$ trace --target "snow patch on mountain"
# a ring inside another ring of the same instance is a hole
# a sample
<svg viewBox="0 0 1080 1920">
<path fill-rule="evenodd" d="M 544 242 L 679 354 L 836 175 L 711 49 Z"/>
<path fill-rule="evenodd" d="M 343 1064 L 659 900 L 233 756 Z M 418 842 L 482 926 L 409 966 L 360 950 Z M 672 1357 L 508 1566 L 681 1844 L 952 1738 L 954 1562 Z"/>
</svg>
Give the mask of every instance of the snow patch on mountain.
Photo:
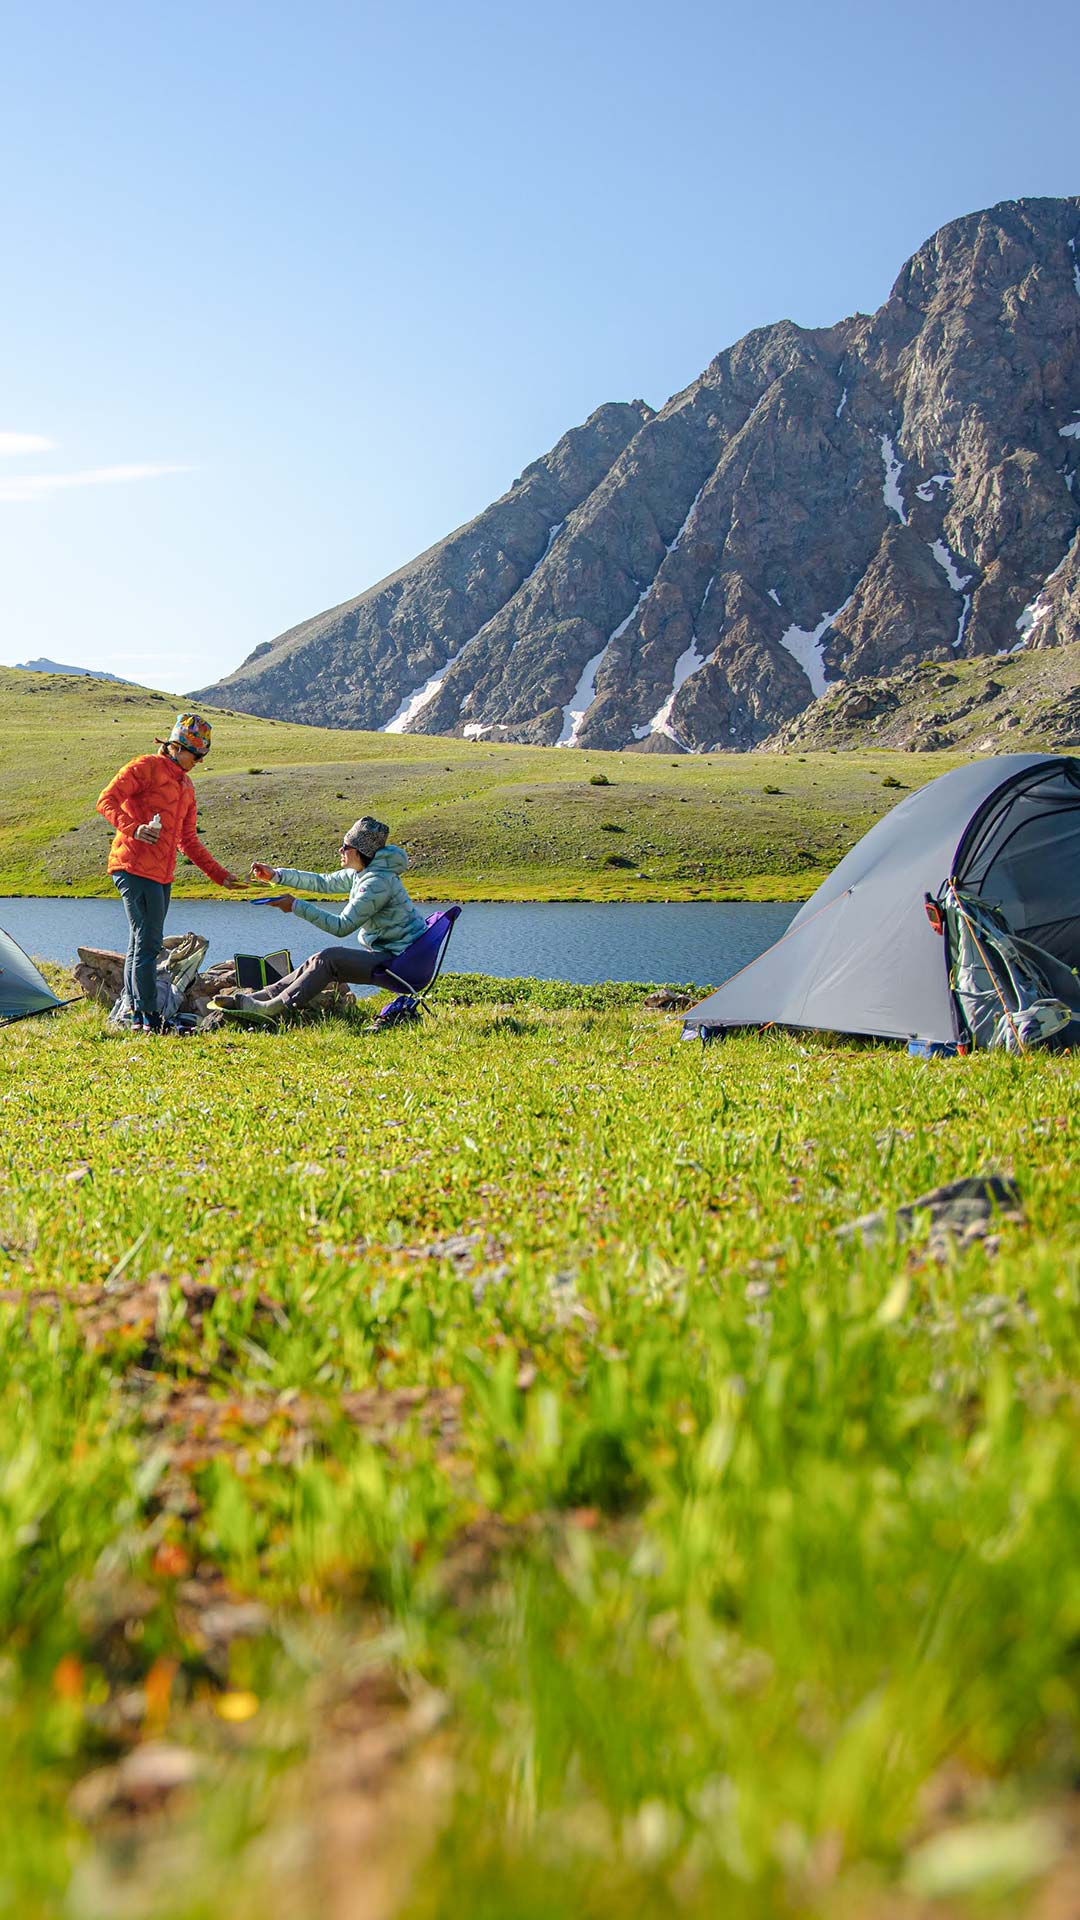
<svg viewBox="0 0 1080 1920">
<path fill-rule="evenodd" d="M 635 739 L 640 740 L 652 734 L 665 734 L 678 741 L 678 737 L 669 723 L 674 702 L 681 688 L 690 677 L 707 663 L 708 655 L 699 652 L 696 633 L 692 637 L 689 645 L 675 663 L 672 686 L 670 693 L 650 721 L 643 726 L 635 726 L 632 731 Z"/>
<path fill-rule="evenodd" d="M 573 694 L 563 710 L 563 723 L 559 738 L 555 744 L 559 746 L 575 746 L 589 707 L 596 696 L 596 679 L 599 668 L 610 646 L 626 632 L 655 584 L 651 581 L 641 592 L 637 601 L 629 613 L 612 632 L 605 644 L 586 664 Z"/>
<path fill-rule="evenodd" d="M 925 503 L 933 503 L 937 491 L 941 491 L 952 485 L 952 476 L 945 474 L 933 474 L 928 480 L 921 483 L 915 489 L 917 497 Z"/>
<path fill-rule="evenodd" d="M 1042 601 L 1041 594 L 1026 605 L 1015 623 L 1016 631 L 1020 634 L 1022 642 L 1026 643 L 1037 626 L 1049 616 L 1052 610 L 1049 604 Z"/>
<path fill-rule="evenodd" d="M 607 651 L 608 641 L 586 664 L 573 694 L 563 710 L 563 724 L 557 746 L 574 746 L 589 707 L 595 698 L 596 690 L 596 674 Z"/>
<path fill-rule="evenodd" d="M 963 643 L 968 619 L 970 613 L 972 596 L 968 593 L 964 593 L 961 610 L 958 621 L 957 631 L 952 643 L 954 649 L 959 650 Z"/>
<path fill-rule="evenodd" d="M 1062 572 L 1076 539 L 1075 534 L 1061 559 L 1045 579 L 1037 594 L 1022 610 L 1015 624 L 1016 631 L 1021 635 L 1020 646 L 1026 645 L 1035 628 L 1048 618 L 1053 610 L 1052 605 L 1043 598 L 1049 588 Z M 1018 651 L 1017 646 L 1010 651 Z"/>
<path fill-rule="evenodd" d="M 826 613 L 814 630 L 807 630 L 791 624 L 781 637 L 781 643 L 797 662 L 809 681 L 815 699 L 821 698 L 827 689 L 822 651 L 824 639 L 829 629 L 850 604 L 854 595 L 850 595 L 835 612 Z"/>
<path fill-rule="evenodd" d="M 412 693 L 405 696 L 392 718 L 379 730 L 385 734 L 404 734 L 409 725 L 439 692 L 449 672 L 457 663 L 465 649 L 461 648 L 448 661 Z"/>
<path fill-rule="evenodd" d="M 522 584 L 527 584 L 548 556 L 556 540 L 561 533 L 565 525 L 565 521 L 553 524 L 549 528 L 548 537 L 544 552 L 525 578 Z"/>
<path fill-rule="evenodd" d="M 656 584 L 655 578 L 641 592 L 633 608 L 612 632 L 604 647 L 586 663 L 574 693 L 563 709 L 563 722 L 557 745 L 572 747 L 577 743 L 588 709 L 596 696 L 596 679 L 601 664 L 608 650 L 628 629 Z M 678 549 L 693 519 L 704 492 L 704 482 L 692 501 L 684 519 L 671 541 L 666 546 L 666 558 Z M 705 594 L 706 600 L 713 583 L 711 578 Z M 635 729 L 635 737 L 645 737 Z M 653 730 L 651 722 L 645 732 Z"/>
<path fill-rule="evenodd" d="M 954 592 L 962 592 L 970 583 L 973 575 L 960 575 L 954 559 L 947 546 L 940 538 L 928 544 L 933 556 L 944 572 L 950 586 Z"/>
<path fill-rule="evenodd" d="M 484 630 L 480 627 L 453 656 L 418 688 L 404 697 L 393 717 L 379 731 L 388 734 L 403 734 L 420 713 L 437 695 L 451 669 L 455 666 L 467 647 Z M 564 520 L 550 526 L 544 551 L 522 580 L 521 587 L 527 585 L 547 557 L 565 524 Z M 466 737 L 480 737 L 469 733 L 465 728 Z"/>
<path fill-rule="evenodd" d="M 891 435 L 883 434 L 880 441 L 881 456 L 885 472 L 883 496 L 886 507 L 897 515 L 903 525 L 907 525 L 907 512 L 899 484 L 899 477 L 903 470 L 904 463 L 898 458 Z"/>
<path fill-rule="evenodd" d="M 671 542 L 667 546 L 666 551 L 669 556 L 679 548 L 695 514 L 704 492 L 704 483 L 698 490 L 682 523 Z"/>
</svg>

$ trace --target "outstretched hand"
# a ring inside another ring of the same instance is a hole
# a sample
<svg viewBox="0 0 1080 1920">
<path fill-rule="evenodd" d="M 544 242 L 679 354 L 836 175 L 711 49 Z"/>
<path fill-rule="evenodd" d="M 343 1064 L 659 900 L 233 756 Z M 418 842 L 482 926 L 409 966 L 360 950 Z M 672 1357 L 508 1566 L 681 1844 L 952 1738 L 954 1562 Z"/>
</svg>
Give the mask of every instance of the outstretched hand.
<svg viewBox="0 0 1080 1920">
<path fill-rule="evenodd" d="M 295 897 L 288 893 L 276 895 L 267 900 L 266 904 L 273 906 L 287 914 L 292 912 L 295 902 Z"/>
<path fill-rule="evenodd" d="M 272 881 L 275 876 L 275 869 L 262 861 L 253 861 L 250 870 L 251 877 L 256 880 L 262 882 Z"/>
<path fill-rule="evenodd" d="M 230 872 L 225 877 L 221 884 L 230 890 L 242 890 L 246 888 L 249 883 L 243 879 L 238 877 Z"/>
</svg>

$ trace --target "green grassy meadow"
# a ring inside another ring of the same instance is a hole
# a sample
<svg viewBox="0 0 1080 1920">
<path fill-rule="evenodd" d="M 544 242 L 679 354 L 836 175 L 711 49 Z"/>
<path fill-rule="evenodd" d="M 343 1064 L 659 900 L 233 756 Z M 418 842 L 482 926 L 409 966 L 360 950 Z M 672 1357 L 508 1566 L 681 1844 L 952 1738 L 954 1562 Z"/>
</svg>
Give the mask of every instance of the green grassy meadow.
<svg viewBox="0 0 1080 1920">
<path fill-rule="evenodd" d="M 0 1746 L 0 1910 L 20 1916 L 402 1920 L 621 1920 L 1066 1915 L 1077 1878 L 1073 1806 L 1080 1734 L 1080 1260 L 1076 1065 L 1051 1057 L 917 1061 L 894 1049 L 769 1034 L 684 1046 L 672 1019 L 567 993 L 456 1005 L 451 981 L 437 1025 L 375 1036 L 356 1019 L 160 1042 L 112 1035 L 93 1007 L 11 1028 L 0 1038 Z M 910 1243 L 836 1239 L 843 1222 L 991 1166 L 1016 1175 L 1026 1220 L 996 1222 L 989 1239 L 934 1248 L 919 1220 Z"/>
<path fill-rule="evenodd" d="M 877 752 L 682 756 L 571 752 L 300 727 L 207 709 L 216 725 L 212 758 L 196 775 L 201 831 L 211 851 L 240 872 L 256 857 L 318 869 L 336 865 L 340 831 L 366 810 L 385 818 L 411 855 L 411 887 L 420 899 L 799 899 L 809 895 L 848 848 L 899 798 L 957 763 L 958 756 Z M 117 769 L 171 724 L 177 698 L 74 677 L 32 674 L 0 668 L 0 894 L 105 894 L 109 830 L 93 809 L 98 794 Z M 213 891 L 198 870 L 181 863 L 177 892 L 192 895 Z"/>
</svg>

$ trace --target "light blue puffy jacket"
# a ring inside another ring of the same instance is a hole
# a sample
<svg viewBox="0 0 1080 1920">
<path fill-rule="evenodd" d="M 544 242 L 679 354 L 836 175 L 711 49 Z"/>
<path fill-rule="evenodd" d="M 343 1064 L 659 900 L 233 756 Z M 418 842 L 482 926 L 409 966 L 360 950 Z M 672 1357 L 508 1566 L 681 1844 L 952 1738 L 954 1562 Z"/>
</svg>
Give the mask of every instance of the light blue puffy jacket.
<svg viewBox="0 0 1080 1920">
<path fill-rule="evenodd" d="M 325 874 L 283 868 L 275 869 L 275 880 L 291 890 L 349 897 L 340 914 L 310 902 L 297 900 L 292 912 L 324 931 L 341 938 L 356 930 L 360 947 L 399 954 L 424 932 L 426 923 L 406 891 L 399 877 L 409 863 L 402 848 L 389 844 L 375 853 L 365 870 L 355 871 L 345 868 Z"/>
</svg>

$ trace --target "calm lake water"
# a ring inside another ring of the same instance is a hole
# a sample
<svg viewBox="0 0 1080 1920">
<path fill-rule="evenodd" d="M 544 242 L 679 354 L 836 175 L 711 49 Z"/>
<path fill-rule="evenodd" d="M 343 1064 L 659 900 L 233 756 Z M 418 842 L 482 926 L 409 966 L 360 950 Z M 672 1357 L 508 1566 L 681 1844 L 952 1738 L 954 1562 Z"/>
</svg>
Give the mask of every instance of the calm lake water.
<svg viewBox="0 0 1080 1920">
<path fill-rule="evenodd" d="M 763 951 L 783 934 L 797 908 L 773 903 L 586 904 L 574 903 L 503 904 L 466 904 L 452 938 L 447 964 L 451 970 L 587 982 L 606 980 L 690 982 L 715 985 Z M 79 945 L 124 949 L 127 925 L 120 900 L 0 898 L 0 924 L 32 956 L 71 965 Z M 236 952 L 268 953 L 285 946 L 296 964 L 332 941 L 317 929 L 292 916 L 238 901 L 180 901 L 173 905 L 166 929 L 171 935 L 193 930 L 210 939 L 209 961 L 230 958 Z"/>
</svg>

